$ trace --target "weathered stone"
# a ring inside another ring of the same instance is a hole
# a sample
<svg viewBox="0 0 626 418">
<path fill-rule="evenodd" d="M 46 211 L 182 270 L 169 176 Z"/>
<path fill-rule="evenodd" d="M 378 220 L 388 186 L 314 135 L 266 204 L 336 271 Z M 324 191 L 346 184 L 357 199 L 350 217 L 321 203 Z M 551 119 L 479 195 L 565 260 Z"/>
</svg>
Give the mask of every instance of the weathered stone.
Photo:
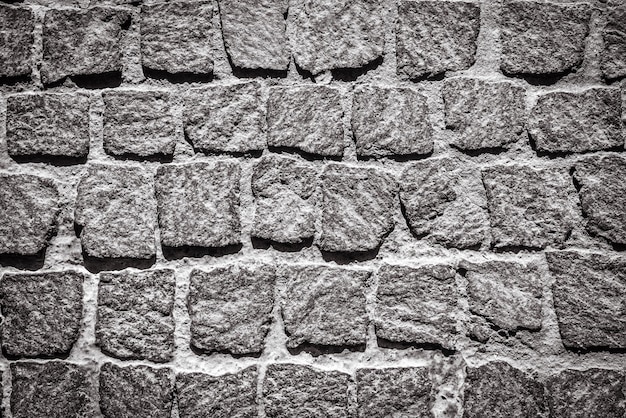
<svg viewBox="0 0 626 418">
<path fill-rule="evenodd" d="M 274 364 L 268 366 L 263 385 L 264 406 L 267 417 L 272 418 L 305 417 L 321 417 L 336 418 L 349 417 L 348 402 L 348 384 L 351 377 L 347 374 L 335 371 L 320 371 L 308 366 L 292 364 Z"/>
<path fill-rule="evenodd" d="M 582 3 L 566 5 L 545 2 L 507 0 L 503 6 L 501 20 L 502 59 L 500 67 L 505 74 L 555 74 L 567 72 L 575 69 L 582 63 L 584 54 L 585 40 L 589 31 L 589 23 L 591 12 L 589 4 Z"/>
<path fill-rule="evenodd" d="M 445 107 L 445 118 L 446 128 L 454 132 L 453 144 L 460 149 L 473 151 L 477 150 L 497 148 L 505 148 L 510 144 L 524 139 L 525 135 L 524 125 L 526 116 L 525 89 L 510 82 L 496 82 L 473 78 L 453 78 L 445 81 L 442 91 Z"/>
<path fill-rule="evenodd" d="M 385 368 L 383 369 L 357 369 L 356 374 L 356 379 L 358 410 L 359 418 L 411 417 L 418 418 L 429 418 L 433 417 L 431 410 L 434 400 L 430 393 L 433 387 L 426 368 Z"/>
<path fill-rule="evenodd" d="M 338 90 L 325 86 L 299 86 L 295 87 L 275 87 L 270 89 L 267 106 L 268 146 L 295 148 L 307 153 L 325 156 L 342 156 L 345 146 L 343 136 L 343 132 L 341 96 Z"/>
<path fill-rule="evenodd" d="M 20 94 L 7 97 L 7 148 L 9 155 L 16 157 L 25 156 L 62 156 L 78 158 L 86 158 L 89 150 L 89 96 L 82 94 Z"/>
<path fill-rule="evenodd" d="M 34 14 L 30 9 L 14 7 L 7 5 L 0 5 L 0 77 L 13 77 L 26 76 L 31 74 L 32 58 L 32 47 L 34 39 Z"/>
<path fill-rule="evenodd" d="M 220 376 L 215 376 L 199 373 L 182 373 L 177 375 L 176 380 L 179 414 L 180 418 L 202 418 L 206 417 L 223 418 L 253 418 L 258 416 L 256 397 L 257 393 L 257 372 L 255 367 L 249 367 L 235 374 L 227 374 Z"/>
<path fill-rule="evenodd" d="M 98 291 L 98 304 L 96 330 L 96 341 L 104 353 L 120 359 L 145 359 L 157 362 L 165 362 L 171 359 L 174 349 L 174 320 L 172 316 L 175 290 L 175 279 L 173 270 L 166 269 L 134 272 L 128 271 L 117 273 L 101 273 Z"/>
<path fill-rule="evenodd" d="M 130 155 L 144 157 L 163 155 L 170 156 L 174 153 L 176 138 L 176 126 L 172 111 L 171 97 L 169 93 L 162 91 L 109 90 L 103 93 L 104 106 L 103 127 L 103 145 L 106 152 L 111 155 L 120 156 Z"/>
<path fill-rule="evenodd" d="M 420 161 L 405 167 L 400 179 L 400 199 L 404 209 L 404 214 L 413 233 L 419 237 L 425 237 L 447 247 L 466 248 L 480 246 L 482 242 L 489 239 L 489 223 L 486 198 L 479 171 L 474 168 L 465 166 L 448 158 Z"/>
<path fill-rule="evenodd" d="M 10 364 L 12 380 L 12 388 L 10 400 L 12 418 L 90 418 L 96 415 L 97 403 L 96 399 L 97 385 L 94 371 L 84 366 L 58 361 L 45 362 L 47 363 L 21 362 Z"/>
<path fill-rule="evenodd" d="M 147 69 L 165 71 L 172 74 L 181 73 L 209 74 L 213 73 L 213 63 L 211 34 L 213 10 L 213 2 L 197 1 L 172 1 L 167 3 L 143 4 L 141 11 L 141 49 L 142 65 Z"/>
<path fill-rule="evenodd" d="M 544 248 L 551 245 L 562 246 L 568 238 L 577 220 L 571 195 L 575 192 L 568 173 L 553 169 L 537 169 L 526 166 L 513 165 L 509 166 L 496 166 L 484 170 L 482 174 L 487 196 L 492 234 L 495 248 L 513 247 Z"/>
<path fill-rule="evenodd" d="M 185 134 L 196 149 L 205 152 L 219 152 L 242 153 L 252 151 L 261 150 L 265 147 L 264 122 L 264 112 L 262 105 L 260 85 L 257 81 L 232 85 L 214 86 L 207 88 L 193 90 L 185 96 L 184 125 Z"/>
<path fill-rule="evenodd" d="M 315 230 L 315 209 L 312 197 L 317 185 L 317 170 L 313 165 L 291 158 L 269 155 L 262 158 L 254 167 L 252 179 L 252 189 L 256 202 L 256 206 L 252 236 L 259 238 L 276 242 L 297 244 L 314 236 Z"/>
<path fill-rule="evenodd" d="M 110 363 L 105 363 L 100 370 L 100 407 L 104 418 L 170 418 L 174 395 L 173 384 L 173 376 L 169 369 L 162 368 L 158 369 L 141 365 L 125 367 L 120 367 Z"/>
<path fill-rule="evenodd" d="M 43 24 L 43 61 L 41 71 L 41 77 L 44 84 L 54 83 L 69 76 L 95 75 L 109 73 L 119 73 L 122 69 L 121 39 L 123 34 L 123 30 L 130 22 L 130 12 L 120 9 L 96 7 L 82 10 L 76 9 L 50 10 L 46 12 Z"/>
<path fill-rule="evenodd" d="M 551 252 L 546 254 L 550 270 L 555 280 L 553 287 L 554 304 L 562 340 L 565 347 L 572 349 L 626 349 L 626 310 L 624 310 L 624 294 L 626 294 L 626 258 L 589 253 L 573 252 Z"/>
<path fill-rule="evenodd" d="M 197 350 L 208 352 L 226 352 L 237 355 L 256 354 L 263 352 L 265 338 L 272 321 L 272 312 L 274 301 L 275 270 L 271 265 L 232 265 L 213 268 L 207 271 L 194 269 L 191 274 L 190 292 L 187 300 L 191 323 L 191 345 Z"/>
<path fill-rule="evenodd" d="M 447 265 L 433 265 L 418 267 L 398 266 L 383 264 L 377 272 L 379 283 L 375 301 L 373 320 L 377 337 L 393 342 L 408 343 L 423 345 L 438 345 L 446 349 L 454 350 L 457 338 L 456 319 L 458 314 L 457 301 L 458 293 L 455 280 L 455 269 Z"/>
<path fill-rule="evenodd" d="M 602 70 L 605 78 L 612 80 L 626 76 L 626 4 L 621 0 L 609 0 L 608 4 L 607 23 L 602 32 L 604 43 L 604 50 L 602 54 Z"/>
<path fill-rule="evenodd" d="M 566 370 L 550 378 L 546 384 L 548 394 L 548 400 L 551 416 L 565 418 L 582 418 L 591 417 L 620 418 L 626 416 L 626 404 L 625 400 L 626 378 L 624 371 L 610 370 L 593 368 L 584 371 L 574 370 Z"/>
<path fill-rule="evenodd" d="M 374 61 L 383 56 L 384 38 L 383 4 L 376 0 L 305 0 L 300 11 L 296 16 L 294 22 L 294 59 L 298 66 L 314 75 L 327 70 L 347 68 L 359 68 Z"/>
<path fill-rule="evenodd" d="M 425 96 L 410 88 L 392 88 L 369 85 L 357 89 L 354 93 L 351 124 L 356 143 L 357 155 L 368 157 L 380 157 L 398 155 L 424 155 L 433 152 L 433 129 L 428 117 L 429 111 Z"/>
<path fill-rule="evenodd" d="M 223 36 L 225 47 L 231 62 L 236 68 L 279 70 L 287 70 L 290 59 L 290 54 L 286 34 L 286 16 L 288 8 L 288 0 L 219 0 L 219 5 Z"/>
<path fill-rule="evenodd" d="M 43 250 L 48 244 L 50 238 L 56 231 L 56 219 L 59 212 L 59 197 L 57 189 L 53 182 L 49 179 L 26 174 L 0 174 L 0 254 L 34 255 Z"/>
<path fill-rule="evenodd" d="M 366 282 L 370 276 L 368 271 L 310 265 L 285 267 L 282 273 L 286 279 L 286 287 L 281 304 L 281 308 L 285 331 L 288 337 L 287 346 L 293 349 L 303 344 L 310 344 L 322 346 L 357 346 L 366 344 L 368 320 L 365 297 Z"/>
<path fill-rule="evenodd" d="M 396 30 L 397 64 L 397 72 L 402 78 L 411 79 L 436 76 L 446 72 L 464 70 L 472 66 L 475 61 L 476 49 L 476 42 L 480 26 L 480 8 L 477 4 L 466 2 L 436 1 L 410 1 L 402 0 L 399 4 L 398 8 L 399 17 Z"/>
<path fill-rule="evenodd" d="M 476 368 L 472 367 L 468 368 L 465 385 L 464 418 L 481 418 L 485 417 L 502 418 L 514 417 L 525 418 L 533 418 L 541 416 L 546 412 L 543 385 L 524 372 L 513 367 L 506 362 L 495 361 Z"/>
<path fill-rule="evenodd" d="M 336 164 L 326 166 L 322 175 L 323 200 L 322 205 L 322 231 L 319 245 L 322 250 L 333 252 L 361 252 L 373 250 L 380 246 L 385 236 L 394 229 L 393 211 L 396 205 L 398 187 L 396 181 L 389 175 L 372 168 L 357 168 Z"/>
<path fill-rule="evenodd" d="M 622 133 L 621 112 L 621 94 L 619 89 L 598 88 L 585 90 L 581 93 L 555 92 L 545 94 L 539 97 L 538 101 L 530 113 L 528 131 L 535 143 L 537 151 L 552 153 L 565 153 L 593 151 L 619 147 L 623 149 L 625 138 Z"/>
<path fill-rule="evenodd" d="M 155 256 L 155 239 L 156 209 L 152 175 L 142 167 L 104 164 L 93 164 L 88 167 L 87 175 L 79 182 L 74 222 L 83 228 L 80 234 L 83 251 L 87 256 L 102 258 L 125 258 L 148 259 Z"/>
<path fill-rule="evenodd" d="M 201 162 L 176 165 L 163 165 L 158 168 L 156 179 L 156 191 L 161 241 L 164 246 L 179 247 L 188 246 L 211 247 L 223 247 L 240 243 L 239 188 L 240 168 L 237 162 L 230 161 L 220 161 L 212 163 Z"/>
</svg>

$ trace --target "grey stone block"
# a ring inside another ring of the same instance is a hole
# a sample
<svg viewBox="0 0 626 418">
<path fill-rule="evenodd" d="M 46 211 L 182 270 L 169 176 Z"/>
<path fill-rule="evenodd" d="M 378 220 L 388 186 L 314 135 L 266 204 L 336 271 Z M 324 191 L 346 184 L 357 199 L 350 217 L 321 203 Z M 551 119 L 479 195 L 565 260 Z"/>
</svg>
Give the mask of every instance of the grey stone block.
<svg viewBox="0 0 626 418">
<path fill-rule="evenodd" d="M 0 77 L 14 77 L 27 76 L 31 74 L 32 58 L 32 48 L 34 40 L 34 33 L 35 19 L 32 11 L 27 8 L 15 7 L 8 5 L 0 5 L 0 26 L 2 33 L 0 47 Z"/>
</svg>

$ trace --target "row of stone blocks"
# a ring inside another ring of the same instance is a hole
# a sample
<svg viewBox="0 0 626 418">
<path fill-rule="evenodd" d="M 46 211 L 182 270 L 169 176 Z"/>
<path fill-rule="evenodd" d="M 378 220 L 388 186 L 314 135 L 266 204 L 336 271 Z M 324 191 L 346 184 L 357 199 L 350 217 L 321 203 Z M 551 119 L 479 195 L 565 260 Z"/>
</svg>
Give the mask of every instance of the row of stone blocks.
<svg viewBox="0 0 626 418">
<path fill-rule="evenodd" d="M 176 372 L 167 367 L 157 368 L 141 365 L 121 367 L 107 362 L 99 368 L 64 362 L 54 361 L 44 363 L 21 362 L 10 365 L 12 384 L 10 409 L 14 418 L 75 418 L 96 416 L 97 406 L 105 418 L 170 418 L 175 403 L 180 418 L 243 418 L 263 416 L 276 418 L 315 417 L 346 418 L 352 417 L 369 418 L 404 416 L 431 418 L 437 401 L 439 385 L 445 377 L 437 374 L 435 367 L 358 368 L 353 375 L 339 371 L 318 369 L 307 365 L 277 363 L 266 365 L 263 375 L 255 365 L 235 373 L 216 376 L 197 372 Z M 626 413 L 625 399 L 626 377 L 624 370 L 596 369 L 578 370 L 568 369 L 542 378 L 502 361 L 495 361 L 476 367 L 467 367 L 463 391 L 463 418 L 544 417 L 557 418 L 582 417 L 622 418 Z M 451 415 L 461 411 L 447 410 Z"/>
<path fill-rule="evenodd" d="M 383 2 L 368 0 L 349 1 L 307 0 L 293 21 L 293 29 L 287 30 L 288 0 L 258 1 L 219 0 L 219 11 L 224 42 L 229 59 L 236 68 L 287 71 L 292 53 L 298 67 L 313 74 L 335 69 L 359 68 L 383 59 L 385 45 L 385 27 L 390 13 Z M 577 69 L 583 60 L 593 7 L 585 3 L 570 5 L 507 0 L 502 7 L 499 27 L 502 46 L 501 70 L 506 74 L 560 74 Z M 470 68 L 476 60 L 477 41 L 481 27 L 481 5 L 471 2 L 449 1 L 398 1 L 398 18 L 395 23 L 397 66 L 398 74 L 404 78 L 417 79 Z M 94 7 L 87 9 L 48 10 L 43 20 L 43 43 L 41 77 L 44 84 L 55 83 L 67 77 L 119 72 L 123 69 L 123 36 L 133 20 L 133 13 L 127 8 Z M 145 68 L 170 73 L 212 74 L 213 70 L 212 27 L 213 3 L 204 1 L 177 1 L 143 6 L 138 16 L 141 35 L 140 45 L 142 64 Z M 35 25 L 34 14 L 28 7 L 0 6 L 0 22 L 6 41 L 1 47 L 0 75 L 5 77 L 28 76 L 37 57 L 32 57 Z M 602 30 L 605 47 L 602 53 L 602 71 L 608 80 L 626 75 L 626 65 L 623 56 L 626 39 L 623 33 L 626 11 L 619 0 L 610 0 L 607 25 Z"/>
</svg>

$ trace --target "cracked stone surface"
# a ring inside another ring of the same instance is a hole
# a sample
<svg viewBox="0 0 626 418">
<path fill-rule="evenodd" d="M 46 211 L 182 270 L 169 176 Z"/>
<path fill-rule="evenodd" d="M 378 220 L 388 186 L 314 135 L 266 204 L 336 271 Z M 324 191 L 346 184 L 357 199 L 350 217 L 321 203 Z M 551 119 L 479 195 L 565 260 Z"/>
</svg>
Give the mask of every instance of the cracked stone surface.
<svg viewBox="0 0 626 418">
<path fill-rule="evenodd" d="M 626 4 L 620 0 L 609 0 L 607 3 L 608 9 L 607 18 L 607 22 L 602 31 L 602 35 L 604 42 L 604 48 L 601 65 L 605 78 L 612 80 L 626 76 Z"/>
<path fill-rule="evenodd" d="M 0 27 L 3 29 L 0 33 L 0 77 L 12 77 L 27 76 L 31 74 L 32 58 L 32 47 L 34 40 L 34 34 L 35 18 L 33 13 L 30 9 L 24 8 L 14 7 L 7 5 L 0 5 Z"/>
</svg>

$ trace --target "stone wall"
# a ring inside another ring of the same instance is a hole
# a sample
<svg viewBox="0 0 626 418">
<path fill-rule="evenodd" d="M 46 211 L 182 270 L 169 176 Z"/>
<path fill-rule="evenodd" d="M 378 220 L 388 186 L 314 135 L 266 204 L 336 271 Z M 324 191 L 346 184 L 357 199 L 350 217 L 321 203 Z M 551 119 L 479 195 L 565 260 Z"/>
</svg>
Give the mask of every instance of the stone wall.
<svg viewBox="0 0 626 418">
<path fill-rule="evenodd" d="M 578 2 L 349 0 L 220 0 L 216 1 L 28 0 L 0 3 L 0 268 L 2 411 L 5 417 L 626 417 L 626 164 L 623 103 L 626 69 L 626 3 L 620 0 Z"/>
</svg>

